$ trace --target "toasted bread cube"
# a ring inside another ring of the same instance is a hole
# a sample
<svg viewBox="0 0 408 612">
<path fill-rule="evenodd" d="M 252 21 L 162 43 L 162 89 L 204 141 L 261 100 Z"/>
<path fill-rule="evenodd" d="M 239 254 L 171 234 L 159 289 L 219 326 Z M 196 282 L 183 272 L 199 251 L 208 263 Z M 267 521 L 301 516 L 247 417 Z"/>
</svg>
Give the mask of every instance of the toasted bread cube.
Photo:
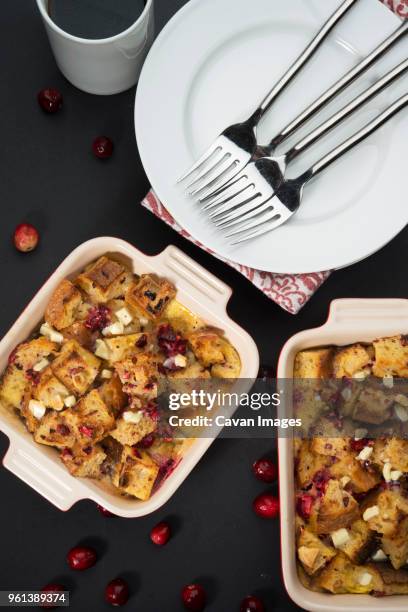
<svg viewBox="0 0 408 612">
<path fill-rule="evenodd" d="M 67 342 L 63 347 L 61 352 L 58 357 L 54 360 L 51 366 L 56 377 L 61 380 L 68 389 L 75 394 L 80 395 L 84 394 L 95 379 L 98 373 L 100 364 L 100 360 L 91 353 L 79 345 L 76 341 L 72 340 Z"/>
<path fill-rule="evenodd" d="M 408 501 L 400 491 L 395 488 L 383 490 L 369 497 L 362 506 L 363 518 L 367 522 L 370 529 L 386 536 L 393 536 L 397 533 L 400 521 L 408 515 Z M 373 513 L 370 509 L 374 509 Z"/>
<path fill-rule="evenodd" d="M 0 388 L 0 400 L 5 403 L 8 407 L 12 407 L 18 409 L 22 408 L 26 397 L 31 394 L 32 383 L 28 379 L 24 370 L 20 369 L 15 365 L 9 365 L 6 370 Z"/>
<path fill-rule="evenodd" d="M 325 347 L 327 348 L 311 349 L 306 349 L 296 354 L 294 368 L 294 378 L 317 379 L 326 378 L 330 378 L 332 374 L 332 360 L 334 352 L 333 347 Z"/>
<path fill-rule="evenodd" d="M 114 485 L 118 487 L 123 492 L 143 500 L 149 499 L 154 484 L 159 473 L 159 467 L 145 451 L 138 451 L 128 446 L 125 446 L 122 453 L 121 461 L 117 466 L 112 479 Z"/>
<path fill-rule="evenodd" d="M 367 523 L 363 520 L 359 519 L 351 525 L 348 531 L 349 539 L 345 544 L 340 547 L 342 551 L 353 563 L 358 564 L 364 563 L 375 551 L 377 546 L 376 536 L 375 532 L 371 531 Z"/>
<path fill-rule="evenodd" d="M 342 348 L 335 353 L 333 360 L 333 374 L 335 378 L 352 377 L 357 372 L 362 370 L 371 363 L 371 358 L 370 354 L 366 348 L 358 343 L 350 346 Z"/>
<path fill-rule="evenodd" d="M 331 479 L 328 483 L 325 493 L 322 498 L 316 522 L 316 532 L 319 534 L 328 534 L 341 528 L 350 526 L 359 516 L 359 505 L 352 495 L 343 489 L 338 481 Z"/>
<path fill-rule="evenodd" d="M 74 433 L 72 429 L 65 420 L 64 412 L 49 411 L 41 420 L 35 432 L 34 437 L 35 441 L 38 443 L 59 448 L 72 447 L 76 441 Z"/>
<path fill-rule="evenodd" d="M 47 357 L 57 350 L 58 345 L 46 337 L 42 336 L 21 344 L 16 348 L 11 359 L 12 363 L 17 367 L 22 368 L 27 371 L 31 369 L 43 359 Z"/>
<path fill-rule="evenodd" d="M 376 439 L 374 446 L 373 460 L 380 465 L 381 472 L 385 464 L 389 462 L 394 470 L 399 470 L 404 473 L 408 473 L 408 440 L 394 437 L 383 440 L 381 439 Z"/>
<path fill-rule="evenodd" d="M 364 467 L 360 461 L 356 459 L 357 453 L 353 451 L 336 458 L 338 459 L 330 468 L 330 472 L 334 477 L 339 479 L 345 476 L 350 477 L 349 488 L 356 493 L 366 493 L 378 485 L 381 480 L 381 474 L 374 470 L 369 470 Z"/>
<path fill-rule="evenodd" d="M 361 392 L 355 403 L 353 413 L 354 420 L 372 424 L 381 424 L 390 418 L 393 401 L 392 397 L 388 396 L 381 390 L 368 387 L 366 387 Z"/>
<path fill-rule="evenodd" d="M 116 421 L 116 428 L 110 433 L 111 437 L 117 440 L 123 445 L 134 446 L 146 436 L 156 430 L 157 426 L 157 422 L 141 410 L 136 412 L 132 411 L 124 412 L 121 418 Z M 125 417 L 130 413 L 135 422 L 127 421 Z"/>
<path fill-rule="evenodd" d="M 105 256 L 104 255 L 76 279 L 76 284 L 86 292 L 93 303 L 105 303 L 124 294 L 126 290 L 127 285 L 130 281 L 131 275 L 129 271 L 119 263 L 110 259 Z"/>
<path fill-rule="evenodd" d="M 310 450 L 311 443 L 307 440 L 302 440 L 297 456 L 297 478 L 299 486 L 303 488 L 309 485 L 312 481 L 314 475 L 319 471 L 325 468 L 327 463 L 327 457 L 323 455 L 317 455 Z"/>
<path fill-rule="evenodd" d="M 149 338 L 148 334 L 142 333 L 138 333 L 136 334 L 124 335 L 111 338 L 106 338 L 104 341 L 108 348 L 109 356 L 109 362 L 113 364 L 139 352 L 143 351 L 149 342 Z"/>
<path fill-rule="evenodd" d="M 125 300 L 128 305 L 139 313 L 151 320 L 157 319 L 161 317 L 167 305 L 176 295 L 176 291 L 173 285 L 169 281 L 147 274 L 141 276 L 138 282 L 132 283 L 129 287 L 125 295 Z"/>
<path fill-rule="evenodd" d="M 308 575 L 314 575 L 326 565 L 336 554 L 336 550 L 332 547 L 325 544 L 311 531 L 306 528 L 302 528 L 298 540 L 298 557 L 304 569 Z"/>
<path fill-rule="evenodd" d="M 387 554 L 394 568 L 398 570 L 407 563 L 408 559 L 408 515 L 399 524 L 397 532 L 393 535 L 388 536 L 382 535 L 381 547 L 385 554 Z"/>
<path fill-rule="evenodd" d="M 398 570 L 391 568 L 387 563 L 376 563 L 375 568 L 381 577 L 382 583 L 382 589 L 374 589 L 381 591 L 385 596 L 394 595 L 404 595 L 408 594 L 408 571 L 405 569 L 398 569 Z M 374 565 L 373 563 L 369 569 L 373 569 Z"/>
<path fill-rule="evenodd" d="M 224 362 L 214 364 L 211 368 L 211 373 L 214 378 L 218 378 L 233 379 L 238 378 L 241 370 L 241 361 L 237 351 L 226 339 L 222 339 L 222 349 L 224 357 Z"/>
<path fill-rule="evenodd" d="M 84 322 L 80 321 L 76 321 L 69 326 L 63 329 L 62 332 L 64 337 L 69 340 L 73 340 L 89 351 L 94 352 L 95 342 L 98 337 L 98 332 L 93 332 L 87 328 Z"/>
<path fill-rule="evenodd" d="M 101 467 L 106 458 L 106 454 L 100 445 L 93 445 L 83 446 L 76 444 L 73 448 L 69 449 L 66 448 L 61 451 L 61 459 L 71 474 L 77 477 L 102 478 Z"/>
<path fill-rule="evenodd" d="M 311 440 L 310 447 L 311 451 L 317 454 L 330 456 L 334 456 L 338 458 L 343 455 L 349 451 L 349 439 L 341 437 L 330 438 L 324 437 L 316 437 Z"/>
<path fill-rule="evenodd" d="M 70 394 L 68 390 L 54 375 L 51 367 L 47 367 L 41 374 L 40 380 L 38 384 L 33 387 L 33 394 L 34 398 L 44 403 L 47 408 L 51 408 L 58 411 L 63 410 L 65 406 L 64 403 L 65 398 Z"/>
<path fill-rule="evenodd" d="M 171 440 L 160 437 L 156 437 L 152 445 L 146 451 L 159 466 L 174 465 L 177 461 L 187 449 L 189 445 L 193 442 L 193 439 L 186 440 L 180 438 Z"/>
<path fill-rule="evenodd" d="M 157 356 L 149 353 L 144 354 L 136 355 L 131 358 L 115 363 L 115 368 L 123 385 L 123 391 L 130 395 L 139 395 L 151 400 L 157 396 L 158 361 Z"/>
<path fill-rule="evenodd" d="M 126 405 L 128 401 L 128 397 L 123 391 L 121 382 L 116 372 L 115 372 L 110 379 L 106 380 L 98 389 L 101 398 L 113 415 L 117 415 Z"/>
<path fill-rule="evenodd" d="M 204 328 L 192 333 L 188 335 L 188 340 L 194 354 L 199 362 L 205 367 L 209 367 L 218 364 L 224 364 L 225 360 L 225 341 L 218 333 L 211 329 Z"/>
<path fill-rule="evenodd" d="M 168 303 L 165 314 L 165 318 L 173 328 L 177 330 L 182 334 L 186 335 L 196 331 L 200 328 L 204 327 L 204 323 L 197 315 L 193 313 L 183 305 L 179 303 L 175 298 Z"/>
<path fill-rule="evenodd" d="M 75 433 L 76 437 L 81 440 L 81 443 L 94 443 L 103 439 L 115 426 L 115 420 L 111 413 L 99 394 L 98 390 L 94 389 L 81 399 L 79 403 L 72 409 L 68 409 L 64 412 L 65 420 Z"/>
<path fill-rule="evenodd" d="M 383 582 L 377 568 L 372 565 L 354 565 L 344 554 L 339 553 L 320 574 L 315 581 L 315 585 L 328 591 L 335 594 L 350 593 L 360 594 L 369 593 L 373 591 L 382 592 L 383 588 Z"/>
<path fill-rule="evenodd" d="M 390 376 L 390 375 L 404 378 L 408 377 L 408 346 L 407 337 L 402 335 L 376 340 L 373 342 L 375 353 L 375 362 L 373 368 L 374 375 L 379 377 Z"/>
<path fill-rule="evenodd" d="M 69 280 L 64 279 L 57 287 L 54 291 L 47 306 L 45 313 L 45 320 L 50 326 L 58 330 L 61 330 L 69 326 L 74 322 L 76 312 L 82 302 L 82 297 L 80 292 Z"/>
</svg>

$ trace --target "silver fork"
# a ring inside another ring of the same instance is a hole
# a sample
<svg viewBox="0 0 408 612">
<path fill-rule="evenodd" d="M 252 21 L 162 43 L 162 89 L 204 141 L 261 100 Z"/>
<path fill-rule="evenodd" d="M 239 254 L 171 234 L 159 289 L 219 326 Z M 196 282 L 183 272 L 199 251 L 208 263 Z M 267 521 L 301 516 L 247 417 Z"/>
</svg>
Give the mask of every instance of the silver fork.
<svg viewBox="0 0 408 612">
<path fill-rule="evenodd" d="M 344 120 L 408 71 L 408 59 L 402 62 L 340 110 L 311 132 L 284 154 L 279 156 L 263 157 L 248 164 L 240 177 L 235 180 L 231 189 L 235 189 L 237 194 L 231 197 L 223 204 L 217 207 L 209 216 L 215 220 L 218 227 L 226 228 L 243 222 L 264 211 L 269 207 L 268 203 L 284 180 L 287 166 L 295 159 L 317 141 L 337 126 Z"/>
<path fill-rule="evenodd" d="M 297 129 L 305 124 L 326 105 L 330 102 L 341 92 L 370 68 L 387 52 L 408 33 L 408 19 L 401 26 L 379 45 L 366 57 L 322 94 L 321 96 L 271 140 L 270 144 L 266 146 L 258 146 L 252 155 L 250 162 L 265 156 L 273 156 L 278 146 L 288 139 Z M 243 200 L 239 196 L 245 185 L 244 183 L 246 167 L 236 172 L 234 177 L 230 177 L 228 182 L 222 177 L 212 182 L 210 186 L 200 192 L 199 200 L 203 205 L 203 210 L 215 208 L 231 199 L 232 196 L 238 196 L 238 203 Z M 236 202 L 231 202 L 231 207 L 235 206 Z"/>
<path fill-rule="evenodd" d="M 275 229 L 284 223 L 297 212 L 302 202 L 304 187 L 314 178 L 338 159 L 377 130 L 408 105 L 408 92 L 356 133 L 323 157 L 308 170 L 297 178 L 287 180 L 280 186 L 269 204 L 269 210 L 263 214 L 257 214 L 253 221 L 245 227 L 235 230 L 226 236 L 230 237 L 235 236 L 238 238 L 230 244 L 235 245 L 260 236 Z M 237 236 L 243 232 L 243 236 Z"/>
<path fill-rule="evenodd" d="M 257 146 L 256 135 L 256 129 L 261 119 L 273 103 L 314 54 L 337 24 L 359 0 L 344 0 L 333 14 L 326 22 L 296 61 L 292 65 L 264 99 L 252 115 L 246 121 L 232 125 L 224 130 L 200 158 L 177 182 L 182 181 L 197 171 L 198 173 L 186 188 L 191 191 L 191 195 L 195 195 L 221 177 L 226 181 L 230 179 L 248 163 Z"/>
</svg>

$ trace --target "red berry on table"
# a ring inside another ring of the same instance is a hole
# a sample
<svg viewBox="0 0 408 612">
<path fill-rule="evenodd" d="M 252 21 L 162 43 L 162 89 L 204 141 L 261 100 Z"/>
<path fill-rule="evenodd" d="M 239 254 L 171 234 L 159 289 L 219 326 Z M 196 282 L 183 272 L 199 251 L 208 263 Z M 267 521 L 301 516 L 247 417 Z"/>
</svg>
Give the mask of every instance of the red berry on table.
<svg viewBox="0 0 408 612">
<path fill-rule="evenodd" d="M 105 600 L 113 606 L 117 606 L 117 607 L 125 605 L 127 603 L 129 596 L 129 589 L 127 584 L 122 578 L 118 578 L 113 580 L 106 586 L 105 591 Z"/>
<path fill-rule="evenodd" d="M 255 477 L 259 480 L 264 482 L 271 483 L 276 479 L 277 475 L 277 470 L 276 465 L 269 459 L 263 458 L 258 460 L 254 463 L 252 467 Z"/>
<path fill-rule="evenodd" d="M 206 595 L 205 591 L 201 585 L 197 584 L 191 584 L 184 587 L 182 591 L 182 600 L 185 608 L 190 611 L 195 612 L 201 612 L 204 610 L 206 603 Z"/>
<path fill-rule="evenodd" d="M 103 516 L 108 517 L 114 517 L 117 515 L 115 515 L 111 512 L 102 506 L 98 504 L 97 503 L 97 507 L 99 511 Z"/>
<path fill-rule="evenodd" d="M 253 504 L 253 508 L 256 514 L 261 517 L 270 519 L 275 518 L 279 515 L 279 500 L 276 496 L 269 494 L 265 493 L 260 495 L 254 500 Z"/>
<path fill-rule="evenodd" d="M 263 602 L 258 598 L 254 596 L 247 596 L 241 603 L 240 612 L 265 612 L 265 608 Z"/>
<path fill-rule="evenodd" d="M 171 532 L 170 527 L 166 522 L 160 522 L 151 530 L 150 537 L 153 543 L 159 546 L 164 546 L 169 540 L 171 536 Z"/>
<path fill-rule="evenodd" d="M 78 546 L 73 548 L 68 552 L 67 559 L 69 566 L 74 570 L 82 571 L 87 569 L 91 567 L 96 564 L 97 556 L 95 550 L 89 547 L 82 546 Z"/>
<path fill-rule="evenodd" d="M 51 583 L 46 585 L 41 589 L 41 593 L 46 594 L 61 593 L 65 591 L 65 587 L 63 586 L 64 585 Z M 46 602 L 42 602 L 41 604 L 41 608 L 44 609 L 55 609 L 58 607 L 58 603 Z"/>
<path fill-rule="evenodd" d="M 62 108 L 63 102 L 63 98 L 61 93 L 57 89 L 53 88 L 48 88 L 41 90 L 38 94 L 38 100 L 39 104 L 44 111 L 50 114 L 53 114 L 57 112 Z"/>
<path fill-rule="evenodd" d="M 93 143 L 92 148 L 95 156 L 101 159 L 106 159 L 111 157 L 113 153 L 113 149 L 114 147 L 113 143 L 110 138 L 105 136 L 101 136 L 96 138 Z"/>
<path fill-rule="evenodd" d="M 13 240 L 15 246 L 17 250 L 24 253 L 29 252 L 35 249 L 38 243 L 39 239 L 39 235 L 37 229 L 33 226 L 26 223 L 22 223 L 17 226 L 14 232 Z"/>
</svg>

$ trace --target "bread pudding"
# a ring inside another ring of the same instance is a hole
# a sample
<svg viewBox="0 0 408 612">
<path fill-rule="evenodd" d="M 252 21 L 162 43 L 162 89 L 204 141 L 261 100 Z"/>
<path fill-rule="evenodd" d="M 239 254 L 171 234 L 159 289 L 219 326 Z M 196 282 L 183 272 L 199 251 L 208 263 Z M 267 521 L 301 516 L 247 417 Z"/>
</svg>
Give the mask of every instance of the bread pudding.
<svg viewBox="0 0 408 612">
<path fill-rule="evenodd" d="M 355 344 L 344 347 L 331 346 L 304 350 L 296 355 L 294 367 L 294 406 L 300 408 L 304 429 L 302 437 L 294 441 L 296 490 L 296 532 L 298 571 L 302 584 L 313 591 L 337 594 L 370 594 L 376 596 L 408 594 L 408 388 L 406 381 L 408 370 L 408 337 L 400 335 L 376 340 L 370 344 Z"/>
<path fill-rule="evenodd" d="M 151 274 L 135 275 L 126 264 L 111 255 L 105 255 L 89 265 L 76 277 L 63 280 L 54 291 L 45 310 L 44 318 L 27 340 L 16 347 L 9 357 L 8 365 L 1 378 L 0 402 L 20 417 L 38 444 L 54 447 L 72 476 L 98 479 L 113 488 L 120 495 L 147 500 L 179 463 L 190 441 L 175 436 L 171 428 L 162 426 L 158 397 L 164 381 L 221 378 L 231 380 L 239 377 L 241 366 L 239 354 L 219 330 L 212 328 L 176 300 L 176 287 L 167 280 Z"/>
</svg>

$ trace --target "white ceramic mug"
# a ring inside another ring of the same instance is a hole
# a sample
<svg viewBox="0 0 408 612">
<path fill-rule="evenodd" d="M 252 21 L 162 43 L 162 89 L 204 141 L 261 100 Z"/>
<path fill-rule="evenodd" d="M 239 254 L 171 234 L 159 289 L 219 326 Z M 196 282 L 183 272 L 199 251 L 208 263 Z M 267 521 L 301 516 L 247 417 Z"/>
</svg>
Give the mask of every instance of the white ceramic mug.
<svg viewBox="0 0 408 612">
<path fill-rule="evenodd" d="M 76 37 L 66 32 L 56 25 L 50 17 L 47 10 L 48 0 L 36 0 L 38 5 L 57 64 L 64 76 L 74 85 L 85 92 L 101 95 L 110 95 L 124 91 L 136 84 L 144 61 L 154 37 L 154 0 L 147 0 L 143 12 L 132 26 L 119 34 L 108 38 L 95 40 Z"/>
</svg>

